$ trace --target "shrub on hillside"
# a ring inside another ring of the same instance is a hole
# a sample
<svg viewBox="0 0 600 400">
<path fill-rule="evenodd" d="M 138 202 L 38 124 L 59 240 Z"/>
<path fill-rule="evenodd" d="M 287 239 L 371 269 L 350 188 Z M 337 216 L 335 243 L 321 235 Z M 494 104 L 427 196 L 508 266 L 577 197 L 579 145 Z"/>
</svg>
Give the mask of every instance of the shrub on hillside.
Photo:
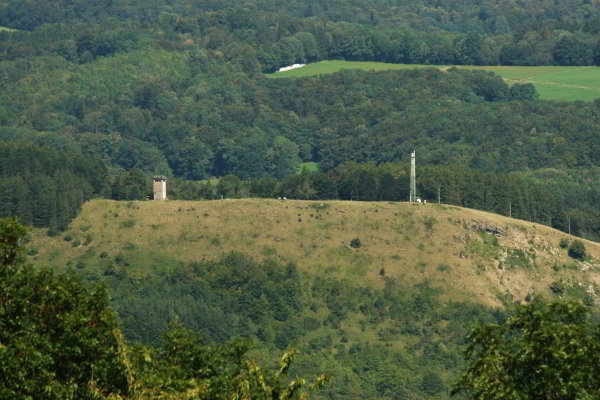
<svg viewBox="0 0 600 400">
<path fill-rule="evenodd" d="M 120 223 L 120 227 L 123 228 L 132 228 L 135 224 L 135 220 L 130 219 L 126 219 L 128 220 L 125 220 Z"/>
<path fill-rule="evenodd" d="M 115 258 L 115 264 L 121 266 L 127 266 L 129 265 L 125 258 L 125 257 L 120 251 Z"/>
<path fill-rule="evenodd" d="M 355 238 L 351 240 L 350 245 L 353 248 L 359 248 L 363 245 L 362 244 L 359 238 Z"/>
<path fill-rule="evenodd" d="M 574 240 L 569 247 L 568 254 L 572 258 L 581 260 L 585 258 L 586 256 L 586 250 L 584 245 L 582 241 L 578 240 Z"/>
<path fill-rule="evenodd" d="M 425 374 L 422 379 L 420 385 L 420 389 L 426 393 L 430 395 L 434 395 L 444 390 L 444 383 L 437 373 L 432 372 L 428 372 L 430 373 Z"/>
</svg>

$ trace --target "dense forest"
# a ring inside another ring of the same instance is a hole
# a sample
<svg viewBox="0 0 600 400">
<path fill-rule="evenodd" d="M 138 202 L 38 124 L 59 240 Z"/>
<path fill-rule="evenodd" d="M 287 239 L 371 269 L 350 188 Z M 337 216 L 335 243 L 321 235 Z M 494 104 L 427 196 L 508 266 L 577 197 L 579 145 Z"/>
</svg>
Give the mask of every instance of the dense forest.
<svg viewBox="0 0 600 400">
<path fill-rule="evenodd" d="M 76 216 L 83 202 L 97 196 L 103 195 L 109 187 L 106 186 L 107 169 L 101 161 L 88 156 L 60 153 L 33 145 L 20 143 L 0 143 L 0 216 L 17 215 L 22 222 L 39 227 L 50 227 L 50 234 L 66 228 L 72 218 Z"/>
<path fill-rule="evenodd" d="M 600 99 L 590 103 L 540 101 L 533 84 L 509 84 L 493 73 L 456 69 L 451 65 L 600 65 L 600 3 L 596 0 L 539 1 L 339 0 L 123 0 L 99 1 L 0 0 L 0 216 L 18 216 L 25 224 L 47 228 L 51 236 L 66 228 L 85 200 L 97 197 L 127 200 L 148 198 L 152 174 L 167 175 L 170 199 L 217 199 L 231 197 L 282 197 L 316 200 L 402 201 L 408 198 L 408 158 L 416 149 L 418 193 L 423 199 L 485 210 L 537 222 L 592 239 L 600 240 Z M 504 325 L 508 313 L 471 303 L 450 302 L 428 284 L 412 285 L 382 276 L 382 288 L 366 288 L 349 279 L 332 275 L 317 279 L 298 272 L 294 264 L 254 260 L 240 253 L 225 254 L 221 259 L 191 262 L 142 279 L 129 272 L 124 257 L 110 261 L 101 275 L 79 267 L 60 276 L 28 266 L 22 258 L 25 230 L 12 220 L 2 220 L 0 230 L 0 398 L 236 398 L 294 398 L 301 394 L 285 374 L 313 374 L 322 368 L 338 379 L 322 392 L 329 398 L 437 399 L 446 396 L 458 371 L 467 366 L 460 353 L 467 343 L 483 347 L 485 335 L 464 339 L 473 322 L 495 324 L 487 332 L 514 339 L 514 324 Z M 435 68 L 379 72 L 343 71 L 332 75 L 276 80 L 265 75 L 289 64 L 338 59 L 451 66 L 442 70 Z M 290 370 L 290 353 L 285 353 L 279 372 L 259 369 L 247 354 L 272 364 L 273 356 L 292 345 L 301 345 L 302 354 Z M 593 351 L 587 310 L 570 307 L 564 319 L 585 328 L 577 340 Z M 348 321 L 378 332 L 371 342 L 351 342 L 342 327 Z M 465 374 L 458 399 L 489 388 L 475 385 Z M 597 362 L 588 380 L 573 390 L 597 390 Z M 81 280 L 105 282 L 114 299 L 109 300 L 106 288 L 86 287 Z M 400 335 L 408 339 L 404 349 L 393 348 L 389 338 Z M 318 163 L 320 171 L 302 171 L 302 163 Z M 312 332 L 324 326 L 332 335 L 310 337 Z M 127 349 L 119 327 L 134 345 Z M 252 341 L 261 351 L 248 353 Z M 108 306 L 112 300 L 121 322 Z"/>
<path fill-rule="evenodd" d="M 573 1 L 556 3 L 472 1 L 448 4 L 435 1 L 401 2 L 309 1 L 278 2 L 174 1 L 52 2 L 39 0 L 30 2 L 6 1 L 0 5 L 0 24 L 13 29 L 0 32 L 0 140 L 31 142 L 61 153 L 96 157 L 106 164 L 110 180 L 118 185 L 101 193 L 114 198 L 144 198 L 147 192 L 130 192 L 143 175 L 160 174 L 192 181 L 234 174 L 242 179 L 269 177 L 281 180 L 292 176 L 301 162 L 318 162 L 325 173 L 348 161 L 376 164 L 406 161 L 414 148 L 419 155 L 419 163 L 467 167 L 484 172 L 532 171 L 551 168 L 563 171 L 597 166 L 600 145 L 597 133 L 600 103 L 561 103 L 536 100 L 535 88 L 529 84 L 508 85 L 491 73 L 456 70 L 414 70 L 373 73 L 352 71 L 312 78 L 272 80 L 261 74 L 285 65 L 331 58 L 416 63 L 535 65 L 591 65 L 598 60 L 598 8 L 594 2 Z M 567 209 L 582 209 L 568 198 Z"/>
<path fill-rule="evenodd" d="M 140 45 L 142 41 L 150 39 L 160 46 L 182 47 L 195 45 L 245 56 L 248 67 L 260 65 L 264 71 L 296 61 L 311 61 L 328 58 L 363 59 L 396 62 L 444 64 L 565 65 L 591 65 L 599 62 L 600 15 L 597 2 L 576 0 L 556 2 L 523 1 L 517 2 L 476 1 L 470 0 L 452 3 L 428 0 L 406 2 L 374 0 L 365 2 L 351 0 L 337 1 L 326 0 L 312 1 L 298 0 L 289 2 L 248 0 L 232 2 L 226 1 L 131 1 L 123 0 L 100 4 L 88 1 L 77 2 L 40 0 L 26 3 L 10 0 L 0 5 L 0 25 L 32 32 L 36 40 L 32 43 L 30 35 L 18 35 L 14 44 L 6 44 L 3 53 L 11 60 L 32 51 L 39 55 L 58 51 L 73 61 L 84 62 Z M 102 32 L 105 20 L 113 29 Z M 86 31 L 80 31 L 75 24 L 84 24 Z M 52 44 L 49 32 L 59 41 Z"/>
<path fill-rule="evenodd" d="M 165 326 L 175 315 L 207 341 L 224 342 L 233 339 L 256 340 L 259 348 L 277 352 L 292 346 L 299 349 L 298 363 L 291 369 L 294 374 L 309 376 L 319 369 L 328 368 L 327 373 L 337 378 L 322 390 L 325 396 L 334 400 L 348 397 L 371 398 L 408 398 L 409 394 L 417 394 L 422 398 L 434 398 L 447 392 L 459 370 L 464 366 L 461 347 L 473 321 L 498 323 L 504 321 L 505 315 L 502 311 L 464 302 L 443 302 L 440 291 L 425 284 L 412 287 L 395 280 L 388 280 L 383 290 L 362 287 L 348 277 L 339 279 L 334 276 L 314 279 L 299 273 L 293 264 L 284 265 L 271 261 L 260 263 L 242 254 L 234 253 L 212 262 L 196 262 L 176 268 L 164 276 L 149 277 L 142 282 L 127 273 L 127 267 L 118 267 L 108 273 L 106 281 L 117 295 L 114 300 L 128 338 L 136 341 L 158 345 Z M 360 314 L 361 326 L 373 328 L 378 332 L 378 340 L 370 343 L 348 340 L 352 335 L 346 332 L 351 316 Z M 402 351 L 392 350 L 389 345 L 399 335 L 406 336 L 411 348 Z M 328 335 L 316 334 L 321 327 L 325 327 Z"/>
</svg>

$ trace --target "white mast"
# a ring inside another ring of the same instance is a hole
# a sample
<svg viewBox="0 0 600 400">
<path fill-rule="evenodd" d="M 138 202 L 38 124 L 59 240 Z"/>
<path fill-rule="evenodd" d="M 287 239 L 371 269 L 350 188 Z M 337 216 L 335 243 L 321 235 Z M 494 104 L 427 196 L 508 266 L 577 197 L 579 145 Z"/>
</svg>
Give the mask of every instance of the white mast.
<svg viewBox="0 0 600 400">
<path fill-rule="evenodd" d="M 414 150 L 411 154 L 411 166 L 410 187 L 410 202 L 416 202 L 416 167 L 415 152 Z"/>
</svg>

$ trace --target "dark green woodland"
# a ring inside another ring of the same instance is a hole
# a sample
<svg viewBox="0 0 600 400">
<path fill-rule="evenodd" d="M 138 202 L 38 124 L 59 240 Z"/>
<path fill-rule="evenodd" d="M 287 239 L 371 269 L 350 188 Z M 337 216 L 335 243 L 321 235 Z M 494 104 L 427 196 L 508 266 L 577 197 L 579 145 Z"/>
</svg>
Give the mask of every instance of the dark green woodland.
<svg viewBox="0 0 600 400">
<path fill-rule="evenodd" d="M 406 162 L 410 151 L 417 149 L 419 164 L 467 168 L 486 173 L 512 174 L 550 188 L 556 199 L 540 199 L 535 192 L 517 194 L 552 206 L 542 212 L 517 212 L 518 216 L 564 229 L 565 214 L 573 223 L 572 233 L 597 239 L 598 213 L 597 180 L 600 149 L 598 130 L 599 103 L 540 101 L 530 83 L 509 86 L 498 77 L 485 72 L 422 70 L 372 73 L 352 71 L 312 78 L 272 80 L 262 74 L 293 63 L 335 59 L 434 64 L 517 65 L 592 65 L 598 62 L 600 13 L 594 2 L 513 2 L 371 2 L 335 1 L 254 2 L 127 1 L 99 2 L 4 1 L 0 6 L 0 25 L 13 29 L 0 32 L 0 139 L 7 142 L 28 142 L 44 149 L 19 149 L 16 162 L 1 163 L 0 174 L 9 176 L 9 190 L 0 203 L 0 215 L 19 215 L 26 223 L 63 229 L 81 202 L 96 195 L 118 199 L 144 199 L 150 190 L 149 179 L 154 173 L 192 181 L 233 174 L 242 179 L 271 178 L 283 181 L 294 175 L 302 162 L 317 162 L 325 173 L 349 161 L 374 165 Z M 72 160 L 85 160 L 89 166 L 101 162 L 106 167 L 90 168 L 96 177 L 78 172 L 70 179 L 71 162 L 39 172 L 31 171 L 27 158 L 46 148 Z M 507 214 L 506 207 L 483 205 L 465 192 L 445 201 Z M 57 199 L 53 188 L 60 179 L 69 182 L 68 199 Z M 328 198 L 347 198 L 343 193 L 330 193 Z M 31 204 L 15 204 L 14 198 L 26 199 Z M 32 182 L 42 192 L 29 194 Z M 35 201 L 47 202 L 41 207 L 31 205 Z"/>
<path fill-rule="evenodd" d="M 13 217 L 54 237 L 66 229 L 85 202 L 92 199 L 143 200 L 152 197 L 152 176 L 167 176 L 170 200 L 203 200 L 251 197 L 315 200 L 406 201 L 409 197 L 409 158 L 417 150 L 417 193 L 429 202 L 464 206 L 539 223 L 592 240 L 600 240 L 600 100 L 568 102 L 540 100 L 532 83 L 508 83 L 491 72 L 451 68 L 455 65 L 550 66 L 600 66 L 600 3 L 596 0 L 458 0 L 237 0 L 0 0 L 0 217 Z M 383 288 L 365 288 L 344 277 L 314 278 L 298 272 L 296 265 L 254 259 L 236 251 L 215 259 L 183 263 L 141 281 L 123 272 L 124 260 L 100 277 L 73 270 L 64 275 L 30 266 L 22 257 L 27 233 L 14 219 L 1 219 L 0 230 L 0 399 L 281 399 L 311 397 L 338 399 L 446 399 L 452 391 L 458 399 L 599 399 L 597 306 L 532 304 L 521 309 L 507 302 L 502 310 L 464 302 L 447 301 L 433 286 L 386 280 Z M 295 63 L 309 63 L 324 60 L 349 60 L 432 65 L 428 68 L 375 72 L 349 70 L 315 77 L 274 79 L 265 75 Z M 378 342 L 351 343 L 340 330 L 341 322 L 353 317 L 378 330 Z M 524 338 L 530 323 L 549 345 L 547 359 L 514 360 L 509 350 L 529 351 L 538 342 Z M 291 367 L 290 345 L 325 324 L 340 335 L 310 338 Z M 486 362 L 494 351 L 501 369 L 522 372 L 494 387 L 488 381 L 499 378 Z M 538 386 L 522 386 L 532 379 L 539 383 L 563 379 L 566 384 L 540 396 Z M 385 339 L 398 333 L 412 338 L 402 351 L 391 351 Z M 575 245 L 572 258 L 585 259 L 585 248 Z M 327 379 L 323 372 L 336 377 L 322 388 Z M 579 364 L 583 375 L 570 373 Z M 563 352 L 574 356 L 556 361 Z"/>
</svg>

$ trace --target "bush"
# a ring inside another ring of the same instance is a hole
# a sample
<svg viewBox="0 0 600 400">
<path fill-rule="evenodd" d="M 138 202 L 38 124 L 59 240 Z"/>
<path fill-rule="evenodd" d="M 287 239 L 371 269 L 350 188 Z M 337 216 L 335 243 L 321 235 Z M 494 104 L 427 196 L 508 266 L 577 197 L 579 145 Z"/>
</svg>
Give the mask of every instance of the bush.
<svg viewBox="0 0 600 400">
<path fill-rule="evenodd" d="M 578 240 L 574 240 L 571 244 L 568 251 L 568 255 L 573 258 L 581 260 L 585 258 L 586 256 L 586 250 L 584 245 L 582 241 Z"/>
<path fill-rule="evenodd" d="M 561 248 L 565 249 L 569 247 L 569 243 L 568 239 L 564 238 L 561 238 L 559 244 L 560 248 Z"/>
<path fill-rule="evenodd" d="M 441 378 L 436 373 L 430 372 L 423 376 L 420 385 L 420 389 L 424 392 L 430 395 L 434 395 L 444 390 L 444 384 Z"/>
<path fill-rule="evenodd" d="M 70 234 L 66 234 L 63 238 L 65 242 L 66 241 L 69 242 L 73 240 L 73 238 Z"/>
<path fill-rule="evenodd" d="M 379 275 L 381 276 L 385 276 L 385 271 L 384 267 L 381 267 L 380 272 L 379 270 Z"/>
<path fill-rule="evenodd" d="M 123 228 L 132 228 L 135 224 L 135 220 L 130 219 L 126 219 L 128 220 L 125 220 L 120 223 L 120 227 Z"/>
<path fill-rule="evenodd" d="M 123 254 L 122 253 L 118 253 L 118 254 L 115 258 L 115 264 L 119 265 L 120 266 L 127 266 L 128 264 Z"/>
<path fill-rule="evenodd" d="M 89 233 L 88 236 L 87 234 L 83 243 L 84 246 L 86 246 L 92 242 L 93 238 Z"/>
<path fill-rule="evenodd" d="M 440 272 L 445 272 L 449 270 L 451 268 L 448 265 L 444 264 L 439 264 L 436 269 Z"/>
<path fill-rule="evenodd" d="M 350 245 L 353 248 L 359 248 L 363 245 L 362 244 L 359 238 L 355 238 L 351 240 Z"/>
<path fill-rule="evenodd" d="M 432 231 L 434 226 L 437 221 L 434 217 L 430 216 L 428 216 L 424 218 L 423 223 L 427 231 Z"/>
</svg>

